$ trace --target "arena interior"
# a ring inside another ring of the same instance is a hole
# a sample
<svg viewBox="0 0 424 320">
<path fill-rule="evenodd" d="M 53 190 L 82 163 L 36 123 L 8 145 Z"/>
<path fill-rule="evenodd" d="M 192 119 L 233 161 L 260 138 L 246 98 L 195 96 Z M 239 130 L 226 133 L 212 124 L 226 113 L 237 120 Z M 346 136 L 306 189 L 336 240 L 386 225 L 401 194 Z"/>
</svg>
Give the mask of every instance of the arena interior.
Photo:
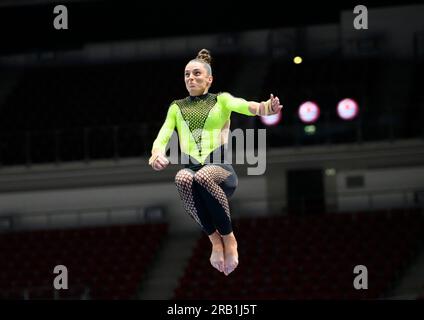
<svg viewBox="0 0 424 320">
<path fill-rule="evenodd" d="M 53 29 L 53 1 L 0 1 L 1 17 L 38 11 L 37 17 L 51 19 L 25 39 L 25 29 L 6 35 L 6 45 L 0 51 L 0 295 L 3 300 L 173 300 L 424 300 L 424 95 L 422 77 L 424 68 L 424 5 L 407 2 L 368 6 L 368 29 L 354 29 L 354 7 L 334 8 L 331 16 L 314 16 L 311 8 L 305 18 L 295 18 L 286 11 L 279 22 L 277 13 L 270 13 L 273 20 L 262 19 L 251 25 L 238 17 L 225 24 L 237 12 L 231 3 L 200 19 L 211 19 L 215 25 L 199 29 L 196 18 L 160 29 L 161 22 L 147 16 L 152 7 L 134 13 L 115 2 L 89 1 L 63 1 L 69 13 L 69 33 L 59 37 L 54 29 L 39 39 L 36 32 Z M 172 101 L 187 96 L 183 80 L 184 65 L 203 47 L 212 51 L 214 80 L 211 92 L 229 92 L 234 96 L 256 101 L 266 100 L 271 92 L 279 97 L 284 107 L 277 124 L 269 125 L 260 118 L 233 113 L 231 128 L 256 134 L 266 129 L 266 149 L 255 145 L 255 162 L 247 161 L 244 152 L 236 155 L 245 161 L 234 165 L 240 182 L 230 204 L 234 231 L 238 239 L 240 266 L 228 277 L 210 267 L 210 242 L 184 211 L 173 180 L 181 165 L 175 163 L 159 173 L 147 165 L 152 145 Z M 357 103 L 354 118 L 343 119 L 336 107 L 346 97 Z M 55 266 L 65 266 L 68 274 L 67 290 L 54 289 Z M 307 101 L 319 110 L 314 122 L 304 122 L 298 108 Z M 263 174 L 249 174 L 249 170 L 259 166 L 259 153 L 267 157 Z M 173 19 L 173 7 L 159 6 L 164 20 Z M 131 21 L 111 19 L 114 10 L 120 15 L 128 14 Z M 361 288 L 354 288 L 357 276 L 364 276 Z M 203 9 L 189 8 L 190 15 Z M 269 9 L 263 8 L 258 11 L 262 17 Z M 294 63 L 294 57 L 301 57 L 302 63 Z M 86 31 L 77 24 L 83 20 Z"/>
</svg>

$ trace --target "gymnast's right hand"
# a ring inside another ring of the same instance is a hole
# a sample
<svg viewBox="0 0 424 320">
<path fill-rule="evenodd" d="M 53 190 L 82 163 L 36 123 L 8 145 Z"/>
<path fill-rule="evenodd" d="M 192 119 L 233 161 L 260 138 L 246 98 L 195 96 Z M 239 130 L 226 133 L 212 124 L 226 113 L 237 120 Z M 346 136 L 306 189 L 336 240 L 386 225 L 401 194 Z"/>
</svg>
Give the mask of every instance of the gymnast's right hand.
<svg viewBox="0 0 424 320">
<path fill-rule="evenodd" d="M 154 170 L 159 171 L 164 169 L 168 166 L 169 162 L 169 161 L 164 154 L 160 153 L 156 153 L 151 156 L 149 160 L 149 165 L 151 165 Z"/>
</svg>

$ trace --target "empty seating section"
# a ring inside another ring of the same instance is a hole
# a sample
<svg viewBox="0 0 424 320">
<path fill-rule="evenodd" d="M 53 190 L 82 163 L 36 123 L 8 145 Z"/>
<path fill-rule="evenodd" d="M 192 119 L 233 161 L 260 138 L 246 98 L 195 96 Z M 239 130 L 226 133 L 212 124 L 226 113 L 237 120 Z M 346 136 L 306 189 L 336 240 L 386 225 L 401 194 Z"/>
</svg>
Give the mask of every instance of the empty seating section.
<svg viewBox="0 0 424 320">
<path fill-rule="evenodd" d="M 0 235 L 0 295 L 1 299 L 64 299 L 68 298 L 77 299 L 128 299 L 135 298 L 138 288 L 149 265 L 160 247 L 162 241 L 167 233 L 167 224 L 160 223 L 156 224 L 130 225 L 73 229 L 14 232 Z M 56 276 L 53 272 L 56 265 L 63 265 L 67 267 L 68 273 L 68 290 L 54 290 L 53 281 Z"/>
<path fill-rule="evenodd" d="M 285 216 L 244 219 L 234 220 L 235 229 L 238 239 L 240 264 L 237 270 L 227 277 L 216 271 L 209 264 L 210 244 L 205 236 L 197 244 L 178 287 L 175 291 L 175 299 L 372 299 L 381 298 L 394 285 L 404 269 L 410 262 L 421 242 L 424 229 L 424 216 L 417 212 L 393 212 L 390 216 L 385 212 L 366 212 L 353 214 L 320 214 L 301 217 Z M 368 273 L 368 290 L 356 290 L 353 286 L 354 279 L 358 274 L 354 274 L 354 267 L 360 265 L 366 266 Z"/>
<path fill-rule="evenodd" d="M 207 237 L 202 237 L 196 245 L 175 291 L 174 299 L 268 299 L 380 299 L 397 284 L 403 273 L 424 244 L 421 236 L 424 230 L 424 215 L 419 211 L 368 212 L 308 215 L 304 216 L 277 216 L 234 219 L 234 230 L 238 237 L 240 264 L 237 270 L 227 277 L 213 269 L 209 264 L 210 246 Z M 0 234 L 0 298 L 5 299 L 132 299 L 136 297 L 149 265 L 160 250 L 162 241 L 167 235 L 168 226 L 164 223 L 82 228 L 78 229 L 42 230 Z M 54 269 L 58 265 L 65 265 L 68 271 L 68 290 L 57 290 L 53 289 Z M 368 274 L 368 290 L 356 290 L 353 285 L 359 271 L 354 266 L 366 266 Z"/>
</svg>

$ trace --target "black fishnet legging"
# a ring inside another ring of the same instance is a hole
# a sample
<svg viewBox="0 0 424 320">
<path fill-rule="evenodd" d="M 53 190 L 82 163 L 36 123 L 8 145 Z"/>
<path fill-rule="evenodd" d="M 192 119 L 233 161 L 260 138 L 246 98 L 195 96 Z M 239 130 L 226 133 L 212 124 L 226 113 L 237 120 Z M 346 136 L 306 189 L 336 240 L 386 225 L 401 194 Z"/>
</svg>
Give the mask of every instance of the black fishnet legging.
<svg viewBox="0 0 424 320">
<path fill-rule="evenodd" d="M 227 195 L 225 191 L 226 187 L 225 182 L 231 180 L 232 173 L 217 165 L 206 165 L 196 172 L 188 168 L 180 170 L 175 177 L 175 182 L 184 207 L 187 212 L 202 228 L 209 236 L 217 230 L 220 234 L 225 235 L 232 232 L 230 213 Z"/>
</svg>

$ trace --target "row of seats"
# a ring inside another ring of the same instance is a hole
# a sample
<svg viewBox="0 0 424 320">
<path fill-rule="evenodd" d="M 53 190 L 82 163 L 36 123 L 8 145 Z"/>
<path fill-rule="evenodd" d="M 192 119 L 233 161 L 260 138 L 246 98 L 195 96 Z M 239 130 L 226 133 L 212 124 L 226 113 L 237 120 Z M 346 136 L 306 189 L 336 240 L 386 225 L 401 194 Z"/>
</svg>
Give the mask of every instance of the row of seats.
<svg viewBox="0 0 424 320">
<path fill-rule="evenodd" d="M 319 214 L 303 216 L 273 216 L 235 219 L 233 223 L 239 246 L 240 266 L 227 278 L 209 265 L 210 245 L 207 237 L 202 237 L 195 246 L 174 295 L 175 299 L 367 299 L 384 298 L 386 292 L 392 288 L 424 244 L 421 235 L 424 230 L 424 215 L 418 210 L 388 211 L 342 214 Z M 168 225 L 164 223 L 146 224 L 14 232 L 0 234 L 0 297 L 4 299 L 131 299 L 136 298 L 138 290 L 154 257 L 159 252 L 162 241 L 167 237 Z M 69 290 L 54 290 L 52 286 L 55 275 L 53 271 L 56 265 L 67 266 L 69 279 Z M 353 286 L 356 266 L 366 266 L 368 275 L 368 290 L 356 290 Z"/>
<path fill-rule="evenodd" d="M 424 216 L 419 211 L 407 212 L 382 212 L 371 212 L 355 214 L 318 214 L 305 217 L 291 216 L 280 216 L 243 219 L 234 220 L 234 228 L 238 241 L 240 265 L 232 274 L 226 277 L 211 267 L 209 261 L 211 247 L 206 236 L 199 240 L 176 290 L 174 298 L 179 299 L 372 299 L 383 298 L 386 292 L 394 285 L 423 244 L 421 235 L 424 230 Z M 353 285 L 356 266 L 366 266 L 368 275 L 368 290 L 356 290 Z"/>
<path fill-rule="evenodd" d="M 63 298 L 84 299 L 128 299 L 135 298 L 140 284 L 150 263 L 157 253 L 163 240 L 166 236 L 168 227 L 164 222 L 154 224 L 144 224 L 72 229 L 30 231 L 0 234 L 0 259 L 2 263 L 0 267 L 0 297 L 6 299 L 58 299 Z M 65 265 L 68 271 L 68 284 L 69 290 L 54 290 L 53 281 L 56 276 L 53 272 L 56 265 Z"/>
</svg>

